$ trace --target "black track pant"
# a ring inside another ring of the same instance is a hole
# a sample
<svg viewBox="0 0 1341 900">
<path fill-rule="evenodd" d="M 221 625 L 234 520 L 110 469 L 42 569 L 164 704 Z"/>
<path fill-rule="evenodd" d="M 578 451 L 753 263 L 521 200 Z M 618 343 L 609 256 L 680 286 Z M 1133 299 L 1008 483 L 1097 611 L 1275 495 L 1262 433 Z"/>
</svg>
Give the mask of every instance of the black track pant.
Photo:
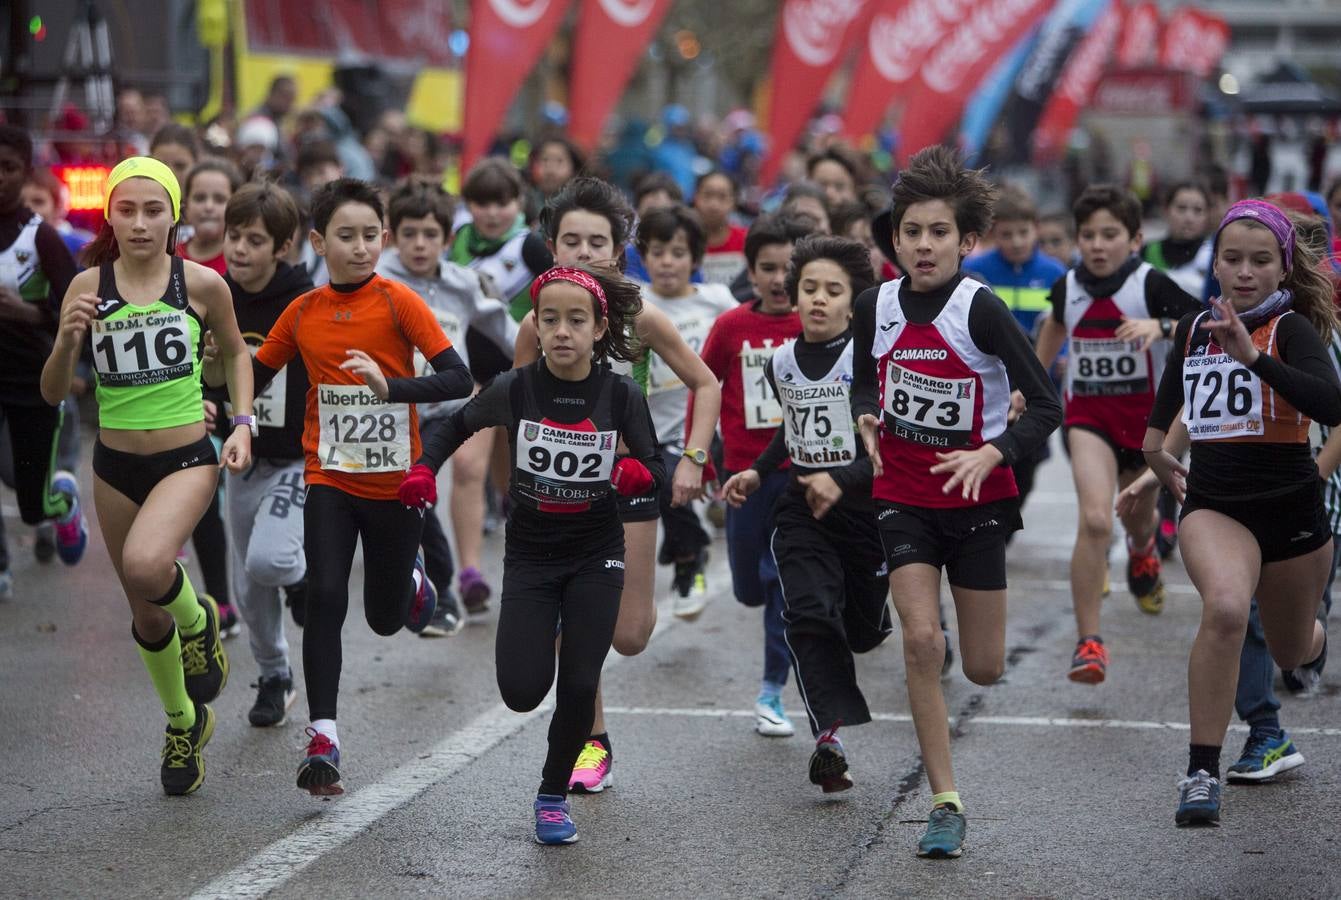
<svg viewBox="0 0 1341 900">
<path fill-rule="evenodd" d="M 622 528 L 605 551 L 570 553 L 549 557 L 517 553 L 510 547 L 505 555 L 500 611 L 496 642 L 496 669 L 501 696 L 510 709 L 521 712 L 532 710 L 544 700 L 555 677 L 556 632 L 561 635 L 555 708 L 548 733 L 548 748 L 539 793 L 566 796 L 572 770 L 593 725 L 595 699 L 603 664 L 612 642 L 624 581 Z"/>
<path fill-rule="evenodd" d="M 888 581 L 883 569 L 884 557 L 870 511 L 836 506 L 821 520 L 815 520 L 802 496 L 790 490 L 776 504 L 772 544 L 783 592 L 785 632 L 796 676 L 796 682 L 808 714 L 812 733 L 816 735 L 840 721 L 846 726 L 870 722 L 870 712 L 857 682 L 853 653 L 866 652 L 879 645 L 893 628 L 887 601 Z"/>
<path fill-rule="evenodd" d="M 348 609 L 349 581 L 356 542 L 362 541 L 364 562 L 364 613 L 370 628 L 379 635 L 392 635 L 402 627 L 414 596 L 412 572 L 420 541 L 423 518 L 421 511 L 407 508 L 397 500 L 373 500 L 356 497 L 326 485 L 310 485 L 304 509 L 304 543 L 307 560 L 307 606 L 302 651 L 310 717 L 335 719 L 342 662 L 341 631 Z"/>
<path fill-rule="evenodd" d="M 228 537 L 222 517 L 221 491 L 224 486 L 221 479 L 220 489 L 216 490 L 209 506 L 192 532 L 192 545 L 202 572 L 205 591 L 220 604 L 231 604 L 231 596 L 227 565 L 228 553 Z"/>
</svg>

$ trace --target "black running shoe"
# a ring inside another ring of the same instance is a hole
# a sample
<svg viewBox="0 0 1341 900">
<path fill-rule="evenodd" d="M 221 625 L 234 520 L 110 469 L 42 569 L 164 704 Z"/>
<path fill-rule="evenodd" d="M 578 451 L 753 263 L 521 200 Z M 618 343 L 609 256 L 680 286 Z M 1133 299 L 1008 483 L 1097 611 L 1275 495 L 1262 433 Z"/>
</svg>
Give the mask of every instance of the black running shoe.
<svg viewBox="0 0 1341 900">
<path fill-rule="evenodd" d="M 286 675 L 274 675 L 260 678 L 253 686 L 257 688 L 257 698 L 248 715 L 250 724 L 257 727 L 270 727 L 284 724 L 287 711 L 293 703 L 296 697 L 291 671 Z"/>
<path fill-rule="evenodd" d="M 284 587 L 285 597 L 285 605 L 289 607 L 295 624 L 299 627 L 304 627 L 306 616 L 307 590 L 307 579 L 305 578 L 294 584 Z"/>
<path fill-rule="evenodd" d="M 205 765 L 201 752 L 212 736 L 215 725 L 215 714 L 209 706 L 197 703 L 196 708 L 196 721 L 193 727 L 184 731 L 168 727 L 166 731 L 165 745 L 162 751 L 161 782 L 165 793 L 170 796 L 183 796 L 192 793 L 200 787 L 205 777 Z"/>
<path fill-rule="evenodd" d="M 55 528 L 54 521 L 45 521 L 36 526 L 34 536 L 34 554 L 36 561 L 43 564 L 48 563 L 54 558 L 57 549 Z"/>
<path fill-rule="evenodd" d="M 1172 494 L 1167 488 L 1161 487 L 1158 497 L 1157 506 L 1159 520 L 1155 537 L 1157 549 L 1161 560 L 1168 560 L 1177 546 L 1178 534 L 1178 505 Z"/>
<path fill-rule="evenodd" d="M 337 796 L 344 793 L 339 770 L 340 754 L 338 747 L 326 736 L 309 727 L 306 732 L 310 739 L 303 762 L 299 768 L 297 776 L 297 785 L 299 789 L 306 790 L 314 796 Z"/>
<path fill-rule="evenodd" d="M 197 704 L 207 703 L 218 697 L 226 684 L 229 672 L 229 664 L 220 636 L 220 619 L 218 607 L 213 599 L 206 594 L 197 599 L 206 614 L 206 627 L 201 633 L 189 638 L 182 636 L 181 641 L 181 654 L 187 694 Z"/>
</svg>

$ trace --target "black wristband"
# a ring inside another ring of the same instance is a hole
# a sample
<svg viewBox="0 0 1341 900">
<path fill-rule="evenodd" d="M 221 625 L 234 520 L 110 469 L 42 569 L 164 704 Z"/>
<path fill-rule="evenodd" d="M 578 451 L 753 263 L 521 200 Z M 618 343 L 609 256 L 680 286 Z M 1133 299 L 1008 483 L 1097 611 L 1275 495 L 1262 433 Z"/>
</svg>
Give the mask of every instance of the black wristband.
<svg viewBox="0 0 1341 900">
<path fill-rule="evenodd" d="M 1174 322 L 1171 318 L 1163 317 L 1159 319 L 1162 336 L 1164 339 L 1168 339 L 1172 337 L 1174 329 Z"/>
</svg>

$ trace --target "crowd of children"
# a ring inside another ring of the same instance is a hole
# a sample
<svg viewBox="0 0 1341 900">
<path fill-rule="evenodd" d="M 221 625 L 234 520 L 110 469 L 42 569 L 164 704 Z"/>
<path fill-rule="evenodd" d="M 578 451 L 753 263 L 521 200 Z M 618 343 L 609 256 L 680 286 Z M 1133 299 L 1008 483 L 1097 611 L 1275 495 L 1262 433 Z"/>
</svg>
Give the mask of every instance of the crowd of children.
<svg viewBox="0 0 1341 900">
<path fill-rule="evenodd" d="M 61 186 L 34 168 L 28 133 L 0 125 L 0 418 L 23 522 L 38 529 L 37 556 L 78 564 L 87 540 L 78 482 L 77 393 L 93 386 L 98 418 L 91 489 L 104 542 L 130 607 L 134 639 L 167 718 L 160 777 L 167 794 L 191 794 L 205 782 L 205 747 L 218 723 L 210 707 L 231 672 L 224 640 L 245 630 L 259 676 L 250 724 L 278 726 L 304 686 L 309 737 L 295 783 L 316 797 L 344 793 L 337 704 L 354 552 L 363 545 L 363 615 L 375 634 L 455 635 L 497 595 L 497 683 L 508 707 L 530 711 L 557 690 L 534 808 L 536 841 L 561 845 L 578 839 L 568 793 L 599 793 L 613 784 L 613 744 L 604 719 L 600 674 L 608 653 L 640 654 L 656 625 L 655 566 L 671 567 L 671 613 L 689 623 L 705 612 L 711 531 L 702 500 L 723 499 L 726 553 L 735 600 L 762 613 L 762 669 L 752 711 L 761 736 L 793 736 L 782 692 L 793 674 L 814 743 L 807 777 L 826 794 L 855 787 L 839 731 L 871 721 L 854 660 L 899 628 L 913 723 L 932 798 L 919 856 L 952 859 L 964 850 L 967 807 L 955 778 L 942 680 L 952 656 L 939 585 L 949 580 L 962 673 L 977 685 L 997 682 L 1006 667 L 1007 546 L 1059 425 L 1075 482 L 1078 519 L 1069 575 L 1078 639 L 1067 677 L 1094 686 L 1110 675 L 1100 625 L 1115 507 L 1127 538 L 1127 588 L 1142 611 L 1158 615 L 1166 595 L 1161 563 L 1177 542 L 1204 609 L 1189 661 L 1190 749 L 1175 816 L 1178 825 L 1219 821 L 1222 748 L 1232 704 L 1252 729 L 1228 780 L 1263 781 L 1304 762 L 1279 720 L 1272 661 L 1294 691 L 1316 690 L 1322 676 L 1341 495 L 1341 346 L 1325 210 L 1310 217 L 1280 198 L 1223 204 L 1217 189 L 1189 181 L 1168 190 L 1162 239 L 1147 242 L 1140 203 L 1125 189 L 1095 184 L 1063 215 L 1042 215 L 1026 192 L 994 183 L 941 146 L 919 151 L 893 184 L 888 209 L 869 215 L 860 167 L 838 148 L 816 155 L 773 212 L 739 222 L 737 183 L 719 169 L 699 175 L 688 206 L 676 180 L 651 176 L 630 202 L 557 142 L 536 148 L 534 194 L 511 162 L 488 157 L 465 176 L 460 207 L 439 183 L 408 177 L 387 194 L 309 154 L 296 162 L 310 194 L 301 206 L 288 191 L 198 152 L 191 132 L 171 126 L 112 171 L 96 236 L 61 227 Z M 491 507 L 506 521 L 502 570 L 487 572 L 482 548 Z M 21 597 L 0 531 L 0 600 Z M 439 470 L 450 460 L 449 536 L 437 509 Z M 300 671 L 291 664 L 284 608 L 303 631 Z M 205 583 L 197 593 L 181 557 L 189 537 Z M 1310 422 L 1327 428 L 1315 461 Z"/>
</svg>

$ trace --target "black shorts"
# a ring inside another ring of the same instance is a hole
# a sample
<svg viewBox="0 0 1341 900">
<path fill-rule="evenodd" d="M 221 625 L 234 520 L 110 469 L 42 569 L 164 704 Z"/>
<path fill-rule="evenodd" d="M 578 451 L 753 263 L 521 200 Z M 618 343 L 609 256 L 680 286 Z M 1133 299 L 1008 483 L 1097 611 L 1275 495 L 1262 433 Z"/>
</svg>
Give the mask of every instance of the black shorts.
<svg viewBox="0 0 1341 900">
<path fill-rule="evenodd" d="M 218 466 L 218 456 L 210 437 L 206 436 L 193 443 L 158 453 L 143 455 L 123 452 L 109 448 L 99 440 L 95 444 L 92 465 L 95 475 L 138 505 L 142 505 L 159 482 L 175 472 L 198 466 Z"/>
<path fill-rule="evenodd" d="M 1208 498 L 1194 493 L 1187 494 L 1182 507 L 1180 522 L 1195 510 L 1204 509 L 1218 512 L 1234 520 L 1250 531 L 1259 545 L 1263 564 L 1283 561 L 1308 554 L 1327 544 L 1333 538 L 1323 499 L 1321 480 L 1316 480 L 1287 494 L 1266 499 L 1244 500 L 1224 500 Z"/>
<path fill-rule="evenodd" d="M 1140 448 L 1127 448 L 1119 447 L 1108 434 L 1097 428 L 1089 425 L 1073 425 L 1063 428 L 1064 441 L 1070 457 L 1069 444 L 1069 433 L 1074 430 L 1082 430 L 1101 438 L 1110 448 L 1115 455 L 1119 475 L 1129 473 L 1139 473 L 1148 465 Z"/>
<path fill-rule="evenodd" d="M 1008 536 L 1022 527 L 1018 498 L 1012 497 L 976 506 L 957 508 L 931 508 L 876 501 L 876 521 L 889 571 L 912 563 L 923 563 L 946 569 L 950 585 L 975 590 L 1002 590 L 1006 588 L 1005 553 Z"/>
</svg>

